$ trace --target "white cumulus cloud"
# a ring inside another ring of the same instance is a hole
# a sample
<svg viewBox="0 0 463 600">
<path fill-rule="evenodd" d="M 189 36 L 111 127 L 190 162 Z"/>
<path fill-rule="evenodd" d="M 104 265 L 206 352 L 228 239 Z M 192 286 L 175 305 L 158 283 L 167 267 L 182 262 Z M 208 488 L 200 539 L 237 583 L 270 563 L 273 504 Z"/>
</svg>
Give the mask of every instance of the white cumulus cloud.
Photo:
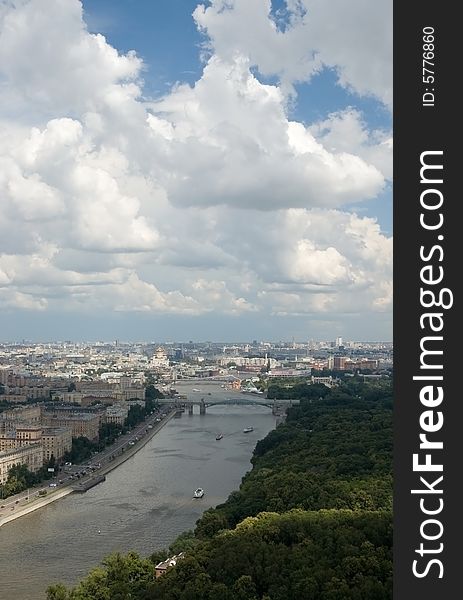
<svg viewBox="0 0 463 600">
<path fill-rule="evenodd" d="M 358 0 L 348 5 L 335 0 L 330 6 L 315 0 L 288 0 L 286 13 L 275 14 L 269 0 L 215 0 L 196 9 L 193 15 L 209 46 L 201 75 L 193 85 L 177 84 L 162 97 L 149 101 L 143 97 L 143 63 L 134 51 L 122 55 L 101 35 L 88 32 L 79 0 L 11 0 L 0 4 L 0 304 L 4 309 L 133 312 L 188 315 L 271 315 L 388 312 L 391 299 L 391 242 L 375 221 L 346 212 L 346 206 L 376 198 L 391 178 L 391 138 L 387 131 L 369 130 L 354 105 L 317 123 L 305 124 L 289 117 L 288 96 L 298 82 L 306 81 L 323 67 L 335 68 L 341 85 L 390 103 L 389 6 Z M 261 75 L 279 78 L 267 84 Z"/>
<path fill-rule="evenodd" d="M 225 59 L 229 59 L 237 54 L 246 55 L 264 76 L 278 75 L 284 88 L 290 91 L 295 83 L 307 81 L 323 68 L 336 69 L 339 84 L 361 95 L 375 96 L 388 106 L 392 104 L 392 3 L 388 0 L 372 2 L 365 0 L 353 0 L 349 3 L 342 0 L 286 0 L 285 18 L 273 12 L 271 0 L 211 0 L 208 5 L 202 4 L 195 9 L 194 16 L 198 26 L 207 36 L 207 46 L 210 51 Z"/>
</svg>

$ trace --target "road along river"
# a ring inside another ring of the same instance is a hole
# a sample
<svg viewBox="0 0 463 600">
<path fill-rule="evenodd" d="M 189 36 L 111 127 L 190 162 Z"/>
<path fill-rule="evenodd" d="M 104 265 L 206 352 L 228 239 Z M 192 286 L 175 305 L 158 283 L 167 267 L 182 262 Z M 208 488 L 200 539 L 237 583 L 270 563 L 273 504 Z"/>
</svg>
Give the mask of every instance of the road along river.
<svg viewBox="0 0 463 600">
<path fill-rule="evenodd" d="M 198 406 L 193 416 L 186 414 L 172 420 L 129 460 L 107 475 L 106 481 L 83 494 L 73 494 L 0 528 L 0 600 L 44 600 L 46 585 L 59 581 L 71 584 L 79 580 L 106 555 L 114 551 L 126 552 L 133 549 L 146 556 L 156 549 L 168 546 L 182 531 L 192 528 L 204 510 L 225 500 L 231 491 L 238 487 L 242 477 L 250 468 L 250 459 L 257 440 L 262 438 L 276 425 L 270 409 L 259 406 L 218 406 L 207 407 L 207 414 L 200 417 Z M 204 396 L 205 400 L 228 396 L 225 390 L 209 384 L 206 389 L 212 396 Z M 192 499 L 192 493 L 198 487 L 205 489 L 205 496 L 199 500 Z M 254 432 L 243 434 L 243 428 L 253 426 Z M 217 442 L 215 438 L 220 431 L 224 437 Z M 185 386 L 179 386 L 179 391 L 185 394 Z"/>
</svg>

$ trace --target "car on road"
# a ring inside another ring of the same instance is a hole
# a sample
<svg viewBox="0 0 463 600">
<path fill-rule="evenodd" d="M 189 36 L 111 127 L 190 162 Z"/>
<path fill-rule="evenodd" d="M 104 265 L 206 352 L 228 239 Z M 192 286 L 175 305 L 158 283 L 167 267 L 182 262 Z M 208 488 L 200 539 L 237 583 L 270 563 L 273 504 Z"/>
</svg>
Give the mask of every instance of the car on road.
<svg viewBox="0 0 463 600">
<path fill-rule="evenodd" d="M 51 483 L 50 482 L 49 487 L 57 487 L 57 484 L 55 483 Z"/>
</svg>

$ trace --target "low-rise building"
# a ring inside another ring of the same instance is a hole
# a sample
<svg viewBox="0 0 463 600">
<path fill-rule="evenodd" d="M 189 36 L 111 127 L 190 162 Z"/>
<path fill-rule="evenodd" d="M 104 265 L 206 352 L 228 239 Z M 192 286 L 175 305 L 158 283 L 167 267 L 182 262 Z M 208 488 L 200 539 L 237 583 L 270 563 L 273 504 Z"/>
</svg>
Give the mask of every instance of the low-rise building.
<svg viewBox="0 0 463 600">
<path fill-rule="evenodd" d="M 333 385 L 333 379 L 331 375 L 329 376 L 312 376 L 311 378 L 312 384 L 322 384 L 328 387 L 332 387 Z"/>
<path fill-rule="evenodd" d="M 177 562 L 185 557 L 185 553 L 181 553 L 173 556 L 169 558 L 164 561 L 162 561 L 155 566 L 155 575 L 157 579 L 166 572 L 170 568 L 174 567 L 177 563 Z"/>
<path fill-rule="evenodd" d="M 280 368 L 272 369 L 268 374 L 268 378 L 279 378 L 300 377 L 307 377 L 311 375 L 311 368 L 306 369 Z"/>
</svg>

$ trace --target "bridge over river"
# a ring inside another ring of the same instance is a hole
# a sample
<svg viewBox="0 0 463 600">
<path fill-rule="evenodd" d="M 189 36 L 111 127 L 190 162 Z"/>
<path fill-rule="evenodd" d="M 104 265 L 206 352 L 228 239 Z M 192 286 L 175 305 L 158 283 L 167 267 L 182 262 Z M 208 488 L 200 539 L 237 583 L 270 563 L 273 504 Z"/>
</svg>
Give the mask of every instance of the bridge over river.
<svg viewBox="0 0 463 600">
<path fill-rule="evenodd" d="M 188 414 L 192 415 L 194 406 L 199 406 L 199 411 L 201 415 L 205 415 L 208 407 L 222 405 L 237 405 L 262 406 L 270 408 L 273 414 L 278 416 L 284 414 L 288 407 L 299 403 L 299 399 L 277 400 L 268 399 L 260 395 L 244 392 L 240 396 L 226 397 L 203 397 L 196 399 L 189 398 L 181 395 L 173 398 L 168 398 L 157 400 L 161 404 L 173 404 L 181 412 L 188 410 Z"/>
</svg>

